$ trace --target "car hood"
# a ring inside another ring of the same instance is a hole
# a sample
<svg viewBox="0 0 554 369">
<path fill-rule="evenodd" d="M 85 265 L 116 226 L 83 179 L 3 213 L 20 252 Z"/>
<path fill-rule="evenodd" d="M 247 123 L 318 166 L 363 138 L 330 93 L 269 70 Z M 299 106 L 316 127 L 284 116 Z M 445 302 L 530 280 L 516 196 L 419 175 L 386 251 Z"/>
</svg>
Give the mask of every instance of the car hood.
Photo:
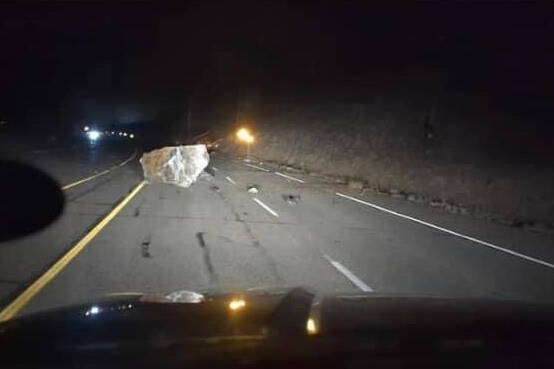
<svg viewBox="0 0 554 369">
<path fill-rule="evenodd" d="M 501 342 L 517 342 L 517 349 L 528 344 L 539 348 L 554 344 L 554 306 L 518 302 L 480 299 L 455 299 L 387 296 L 372 294 L 343 294 L 321 295 L 304 288 L 285 288 L 281 289 L 253 289 L 234 293 L 177 291 L 169 295 L 131 294 L 112 295 L 84 304 L 56 309 L 26 316 L 3 323 L 0 327 L 0 345 L 2 353 L 19 355 L 29 347 L 41 347 L 51 355 L 76 351 L 83 352 L 100 349 L 115 350 L 120 354 L 124 348 L 150 348 L 165 349 L 176 346 L 188 348 L 178 352 L 182 353 L 194 347 L 194 355 L 213 359 L 214 350 L 221 345 L 238 345 L 243 349 L 271 342 L 287 346 L 286 352 L 290 355 L 305 344 L 289 345 L 300 340 L 320 340 L 319 344 L 309 350 L 303 349 L 302 353 L 328 349 L 349 351 L 358 348 L 374 350 L 397 348 L 420 351 L 425 347 L 480 347 Z"/>
<path fill-rule="evenodd" d="M 309 289 L 299 288 L 257 288 L 236 292 L 206 291 L 176 291 L 169 294 L 149 294 L 133 293 L 113 294 L 81 304 L 46 311 L 25 316 L 0 325 L 0 334 L 5 335 L 13 330 L 29 327 L 46 329 L 51 325 L 55 325 L 57 335 L 64 336 L 63 326 L 69 325 L 71 333 L 77 328 L 92 329 L 99 334 L 112 325 L 132 326 L 133 335 L 143 328 L 152 336 L 163 330 L 166 336 L 184 337 L 188 336 L 201 337 L 235 335 L 259 335 L 286 334 L 295 335 L 318 334 L 322 335 L 355 334 L 362 332 L 381 332 L 420 328 L 424 330 L 462 328 L 468 332 L 474 328 L 482 332 L 490 327 L 494 331 L 534 326 L 543 327 L 554 324 L 554 305 L 528 303 L 510 300 L 400 296 L 382 295 L 371 293 L 347 294 L 319 294 Z"/>
</svg>

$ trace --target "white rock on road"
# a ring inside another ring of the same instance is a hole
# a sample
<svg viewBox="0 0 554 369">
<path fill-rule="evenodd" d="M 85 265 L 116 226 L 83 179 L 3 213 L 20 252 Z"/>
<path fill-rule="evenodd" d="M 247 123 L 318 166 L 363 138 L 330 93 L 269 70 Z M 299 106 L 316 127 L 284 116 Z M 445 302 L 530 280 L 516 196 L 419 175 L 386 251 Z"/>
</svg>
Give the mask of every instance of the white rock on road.
<svg viewBox="0 0 554 369">
<path fill-rule="evenodd" d="M 150 183 L 167 183 L 187 188 L 194 183 L 202 171 L 208 166 L 209 160 L 209 155 L 205 145 L 201 144 L 199 145 L 193 145 L 169 147 L 165 147 L 143 154 L 140 160 L 143 170 L 145 180 Z"/>
</svg>

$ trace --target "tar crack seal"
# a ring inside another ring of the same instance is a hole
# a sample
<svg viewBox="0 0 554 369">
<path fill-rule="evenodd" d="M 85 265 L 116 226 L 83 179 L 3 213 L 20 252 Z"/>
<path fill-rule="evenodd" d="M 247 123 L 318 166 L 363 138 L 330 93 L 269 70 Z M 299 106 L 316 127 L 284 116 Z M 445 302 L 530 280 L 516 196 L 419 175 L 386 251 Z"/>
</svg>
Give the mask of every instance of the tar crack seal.
<svg viewBox="0 0 554 369">
<path fill-rule="evenodd" d="M 210 251 L 205 241 L 204 236 L 204 232 L 197 232 L 196 237 L 200 247 L 203 253 L 203 259 L 208 275 L 210 283 L 216 283 L 218 279 L 217 275 L 214 270 L 210 255 Z"/>
<path fill-rule="evenodd" d="M 147 235 L 143 240 L 141 244 L 141 253 L 142 257 L 147 258 L 151 258 L 152 256 L 150 252 L 151 235 L 149 234 L 147 234 Z"/>
</svg>

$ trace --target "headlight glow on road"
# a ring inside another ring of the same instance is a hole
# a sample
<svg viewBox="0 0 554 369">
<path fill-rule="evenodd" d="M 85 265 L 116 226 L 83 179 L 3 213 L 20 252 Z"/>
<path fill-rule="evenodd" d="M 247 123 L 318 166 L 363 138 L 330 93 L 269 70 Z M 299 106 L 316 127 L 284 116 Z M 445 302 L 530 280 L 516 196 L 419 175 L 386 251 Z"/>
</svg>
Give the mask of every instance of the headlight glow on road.
<svg viewBox="0 0 554 369">
<path fill-rule="evenodd" d="M 87 134 L 88 138 L 93 141 L 97 140 L 100 137 L 101 133 L 93 130 L 94 131 L 88 131 Z"/>
</svg>

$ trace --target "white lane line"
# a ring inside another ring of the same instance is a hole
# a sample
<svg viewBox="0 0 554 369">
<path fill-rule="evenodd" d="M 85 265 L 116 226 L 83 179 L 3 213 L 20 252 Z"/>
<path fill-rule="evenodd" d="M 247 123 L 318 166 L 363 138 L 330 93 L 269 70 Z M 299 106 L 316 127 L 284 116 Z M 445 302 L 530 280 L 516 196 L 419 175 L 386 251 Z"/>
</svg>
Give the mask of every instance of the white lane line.
<svg viewBox="0 0 554 369">
<path fill-rule="evenodd" d="M 532 257 L 507 249 L 482 240 L 453 231 L 418 219 L 410 216 L 393 211 L 371 203 L 346 195 L 337 192 L 336 195 L 343 197 L 351 200 L 374 208 L 412 221 L 437 230 L 459 237 L 508 254 L 554 269 L 554 264 Z"/>
<path fill-rule="evenodd" d="M 257 203 L 263 208 L 273 215 L 273 216 L 278 217 L 279 217 L 279 215 L 269 207 L 257 198 L 255 197 L 253 197 L 253 200 Z"/>
<path fill-rule="evenodd" d="M 64 190 L 67 190 L 81 184 L 89 181 L 98 177 L 106 174 L 109 173 L 114 170 L 125 165 L 135 158 L 137 152 L 136 149 L 133 153 L 133 155 L 121 163 L 117 164 L 110 168 L 96 174 L 69 184 L 65 185 L 60 189 Z"/>
<path fill-rule="evenodd" d="M 226 179 L 227 180 L 234 185 L 236 185 L 236 182 L 228 176 L 225 177 Z"/>
<path fill-rule="evenodd" d="M 255 165 L 249 164 L 244 164 L 244 165 L 260 170 L 267 172 L 271 172 L 269 170 Z"/>
<path fill-rule="evenodd" d="M 119 164 L 120 167 L 125 165 L 132 160 L 133 160 L 137 153 L 137 151 L 135 150 L 132 156 L 123 162 Z"/>
<path fill-rule="evenodd" d="M 344 266 L 338 262 L 331 259 L 328 255 L 324 254 L 323 257 L 329 261 L 333 267 L 334 267 L 351 281 L 355 285 L 363 291 L 366 292 L 373 292 L 374 290 L 364 282 L 360 279 Z"/>
<path fill-rule="evenodd" d="M 274 172 L 274 174 L 278 175 L 291 180 L 296 181 L 300 183 L 304 183 L 306 182 L 300 179 L 295 178 L 279 172 Z"/>
<path fill-rule="evenodd" d="M 219 172 L 219 169 L 213 166 L 212 165 L 213 170 L 217 172 L 218 170 Z"/>
</svg>

